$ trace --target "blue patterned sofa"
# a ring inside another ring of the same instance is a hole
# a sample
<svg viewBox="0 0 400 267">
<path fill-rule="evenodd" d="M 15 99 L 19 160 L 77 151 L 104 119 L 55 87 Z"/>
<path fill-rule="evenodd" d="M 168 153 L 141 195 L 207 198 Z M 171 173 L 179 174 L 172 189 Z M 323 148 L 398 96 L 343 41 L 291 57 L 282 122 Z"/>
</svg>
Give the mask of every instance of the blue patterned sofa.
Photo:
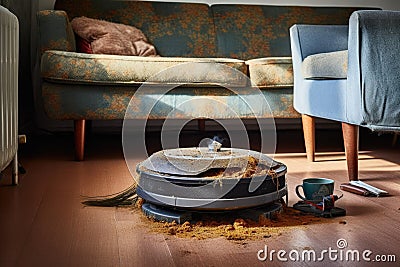
<svg viewBox="0 0 400 267">
<path fill-rule="evenodd" d="M 289 28 L 294 24 L 346 24 L 352 12 L 361 8 L 345 7 L 325 7 L 279 6 L 232 4 L 216 4 L 157 2 L 90 0 L 56 0 L 54 10 L 41 11 L 38 16 L 40 37 L 42 93 L 45 111 L 50 118 L 58 120 L 75 120 L 75 155 L 77 160 L 82 160 L 84 151 L 85 120 L 100 120 L 123 119 L 130 99 L 142 83 L 162 69 L 188 62 L 214 62 L 226 65 L 248 76 L 251 82 L 250 86 L 239 80 L 237 85 L 242 86 L 241 93 L 250 95 L 256 91 L 251 88 L 259 88 L 270 106 L 272 113 L 261 109 L 256 111 L 259 117 L 296 118 L 301 117 L 293 108 L 293 78 L 289 37 Z M 75 38 L 69 21 L 78 16 L 83 16 L 131 25 L 141 29 L 148 39 L 156 48 L 160 56 L 150 58 L 110 55 L 86 54 L 76 52 Z M 133 117 L 140 119 L 165 119 L 179 102 L 198 96 L 211 96 L 225 103 L 234 110 L 235 116 L 243 119 L 254 118 L 254 113 L 249 112 L 238 100 L 238 95 L 219 86 L 215 86 L 215 81 L 201 82 L 183 79 L 191 84 L 179 88 L 148 115 L 139 106 L 147 103 L 140 103 Z M 217 107 L 213 110 L 210 106 L 197 105 L 191 109 L 179 114 L 178 118 L 206 118 L 225 119 L 232 118 L 232 114 Z M 148 95 L 158 95 L 158 87 L 148 89 Z"/>
</svg>

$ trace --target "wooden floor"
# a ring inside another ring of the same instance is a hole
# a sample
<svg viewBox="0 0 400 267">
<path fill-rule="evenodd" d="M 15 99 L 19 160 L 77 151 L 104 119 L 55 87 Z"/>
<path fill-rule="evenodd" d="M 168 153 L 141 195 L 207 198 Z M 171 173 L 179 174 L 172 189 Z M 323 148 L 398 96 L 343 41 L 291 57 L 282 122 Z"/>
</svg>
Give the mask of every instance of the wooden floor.
<svg viewBox="0 0 400 267">
<path fill-rule="evenodd" d="M 391 197 L 379 198 L 368 198 L 346 193 L 336 205 L 347 209 L 347 217 L 333 218 L 330 223 L 290 227 L 280 235 L 274 235 L 259 241 L 232 241 L 221 238 L 201 240 L 193 239 L 180 239 L 170 235 L 151 233 L 141 216 L 127 209 L 83 207 L 80 202 L 82 195 L 103 195 L 119 191 L 131 184 L 132 179 L 123 157 L 119 135 L 92 135 L 88 142 L 85 162 L 73 162 L 72 134 L 31 137 L 26 145 L 21 146 L 20 161 L 28 172 L 20 177 L 20 184 L 16 187 L 10 186 L 9 170 L 0 181 L 0 266 L 321 266 L 321 262 L 280 262 L 275 254 L 272 262 L 257 260 L 257 253 L 267 245 L 269 250 L 284 250 L 288 253 L 293 250 L 313 250 L 319 253 L 330 248 L 338 250 L 337 241 L 344 238 L 347 242 L 346 250 L 372 250 L 371 259 L 378 255 L 396 255 L 398 262 L 384 263 L 382 266 L 400 266 L 400 160 L 399 145 L 391 147 L 391 136 L 381 136 L 362 131 L 360 150 L 360 178 L 391 193 Z M 341 182 L 346 182 L 346 169 L 340 131 L 318 132 L 316 163 L 306 162 L 301 131 L 279 131 L 276 159 L 286 164 L 288 168 L 289 206 L 297 201 L 293 188 L 305 177 L 326 177 L 335 179 L 337 189 Z M 325 253 L 324 266 L 380 266 L 377 263 L 333 261 Z M 188 132 L 182 136 L 188 144 L 211 134 L 206 132 L 202 134 Z M 157 150 L 158 136 L 153 134 L 148 141 Z"/>
</svg>

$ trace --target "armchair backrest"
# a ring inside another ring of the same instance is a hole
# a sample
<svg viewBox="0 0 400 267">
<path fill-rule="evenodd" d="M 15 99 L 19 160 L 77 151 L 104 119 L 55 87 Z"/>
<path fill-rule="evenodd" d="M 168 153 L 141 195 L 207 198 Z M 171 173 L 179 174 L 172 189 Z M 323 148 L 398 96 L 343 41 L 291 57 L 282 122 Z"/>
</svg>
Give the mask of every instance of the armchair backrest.
<svg viewBox="0 0 400 267">
<path fill-rule="evenodd" d="M 346 50 L 348 47 L 348 25 L 306 25 L 296 24 L 290 28 L 291 36 L 291 44 L 297 48 L 296 51 L 298 51 L 301 59 L 302 60 L 308 56 L 314 54 L 332 52 L 342 50 Z"/>
</svg>

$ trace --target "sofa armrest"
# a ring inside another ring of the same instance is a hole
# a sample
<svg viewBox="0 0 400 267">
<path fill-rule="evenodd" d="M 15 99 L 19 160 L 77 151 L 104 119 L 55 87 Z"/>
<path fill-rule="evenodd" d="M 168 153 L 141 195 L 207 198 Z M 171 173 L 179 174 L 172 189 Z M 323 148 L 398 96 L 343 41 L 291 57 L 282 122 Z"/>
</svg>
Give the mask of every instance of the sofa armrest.
<svg viewBox="0 0 400 267">
<path fill-rule="evenodd" d="M 37 13 L 37 17 L 39 32 L 39 48 L 40 54 L 47 50 L 56 50 L 69 51 L 71 52 L 76 51 L 75 39 L 73 31 L 67 15 L 65 11 L 51 10 L 44 10 Z"/>
<path fill-rule="evenodd" d="M 374 130 L 381 130 L 396 131 L 400 130 L 400 62 L 398 58 L 400 50 L 400 12 L 396 11 L 357 11 L 352 14 L 349 23 L 349 49 L 348 80 L 346 100 L 347 115 L 349 120 L 368 127 Z"/>
</svg>

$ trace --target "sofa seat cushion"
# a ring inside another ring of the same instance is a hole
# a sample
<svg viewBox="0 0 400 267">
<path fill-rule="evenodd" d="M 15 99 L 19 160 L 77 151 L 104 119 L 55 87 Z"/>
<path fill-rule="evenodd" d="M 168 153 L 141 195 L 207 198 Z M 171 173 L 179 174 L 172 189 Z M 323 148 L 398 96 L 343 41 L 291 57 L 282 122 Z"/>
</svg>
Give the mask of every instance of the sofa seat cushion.
<svg viewBox="0 0 400 267">
<path fill-rule="evenodd" d="M 303 60 L 302 67 L 302 71 L 304 79 L 347 79 L 348 57 L 348 50 L 341 50 L 343 51 L 338 51 L 326 53 L 322 53 L 311 55 L 307 57 Z"/>
<path fill-rule="evenodd" d="M 219 84 L 233 86 L 247 86 L 247 79 L 243 74 L 247 75 L 247 68 L 245 62 L 240 60 L 225 58 L 191 58 L 169 57 L 147 57 L 93 54 L 80 53 L 49 50 L 44 53 L 42 57 L 41 68 L 42 77 L 46 80 L 51 81 L 57 81 L 65 83 L 92 83 L 115 84 L 140 84 L 144 82 L 148 82 L 168 84 L 189 84 L 194 83 Z M 174 71 L 163 71 L 169 68 L 177 66 L 186 62 L 187 66 L 183 65 Z M 226 73 L 228 69 L 219 67 L 221 64 L 237 70 L 232 72 Z"/>
<path fill-rule="evenodd" d="M 161 92 L 157 86 L 145 86 L 146 93 L 136 95 L 136 91 L 131 86 L 121 85 L 110 85 L 88 84 L 83 87 L 79 84 L 64 84 L 44 81 L 42 87 L 43 100 L 46 115 L 53 119 L 62 120 L 76 120 L 80 119 L 95 120 L 105 120 L 131 118 L 148 120 L 153 119 L 187 119 L 200 118 L 229 119 L 280 118 L 298 118 L 302 116 L 294 110 L 292 88 L 282 88 L 274 90 L 262 90 L 261 92 L 250 87 L 240 88 L 240 96 L 231 90 L 217 87 L 210 87 L 200 90 L 196 87 L 175 88 L 168 94 Z M 148 107 L 152 107 L 150 113 Z M 132 100 L 133 95 L 137 96 Z"/>
<path fill-rule="evenodd" d="M 261 88 L 292 87 L 293 85 L 293 73 L 292 62 L 291 57 L 265 57 L 267 58 L 262 58 L 247 60 L 246 63 L 249 69 L 249 75 L 252 85 Z"/>
</svg>

